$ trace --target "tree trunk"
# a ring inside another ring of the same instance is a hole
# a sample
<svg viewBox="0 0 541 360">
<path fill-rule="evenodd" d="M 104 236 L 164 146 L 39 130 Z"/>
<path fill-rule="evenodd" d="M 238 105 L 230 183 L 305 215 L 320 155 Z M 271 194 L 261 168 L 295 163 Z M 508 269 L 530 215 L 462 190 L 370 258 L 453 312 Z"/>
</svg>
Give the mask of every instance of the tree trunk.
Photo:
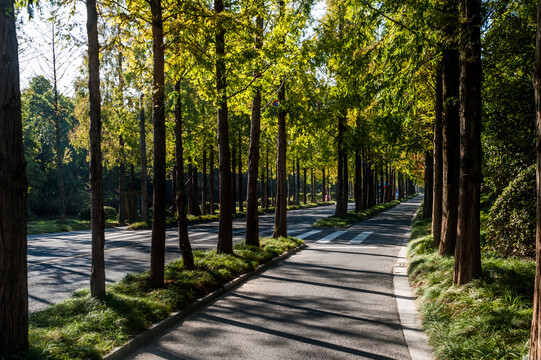
<svg viewBox="0 0 541 360">
<path fill-rule="evenodd" d="M 326 183 L 325 168 L 323 168 L 322 171 L 322 201 L 325 202 L 327 201 L 326 190 Z"/>
<path fill-rule="evenodd" d="M 266 203 L 266 207 L 268 210 L 270 206 L 269 201 L 272 202 L 272 197 L 270 193 L 272 192 L 272 187 L 270 186 L 272 181 L 272 180 L 269 175 L 270 170 L 269 161 L 269 149 L 267 145 L 266 154 Z"/>
<path fill-rule="evenodd" d="M 460 130 L 459 107 L 459 56 L 456 42 L 452 41 L 443 51 L 442 57 L 443 109 L 442 127 L 443 141 L 443 180 L 442 203 L 442 220 L 441 239 L 438 253 L 443 256 L 454 256 L 457 230 L 459 182 L 460 164 Z M 458 32 L 458 1 L 452 0 L 446 8 L 449 19 L 444 31 L 446 35 L 450 38 Z"/>
<path fill-rule="evenodd" d="M 442 149 L 443 145 L 442 128 L 443 96 L 442 72 L 441 67 L 438 67 L 436 77 L 435 117 L 434 128 L 433 152 L 434 160 L 433 173 L 434 171 L 433 186 L 433 200 L 432 223 L 432 227 L 433 243 L 435 248 L 439 248 L 441 237 L 442 213 L 443 169 L 443 158 Z"/>
<path fill-rule="evenodd" d="M 209 188 L 210 214 L 212 215 L 216 214 L 214 209 L 215 205 L 214 196 L 214 150 L 211 145 L 209 152 Z"/>
<path fill-rule="evenodd" d="M 311 196 L 311 203 L 315 203 L 316 201 L 316 193 L 317 189 L 315 177 L 313 168 L 311 168 L 311 182 L 310 186 Z"/>
<path fill-rule="evenodd" d="M 53 61 L 52 59 L 53 81 L 53 90 L 54 100 L 53 119 L 55 134 L 55 141 L 56 163 L 58 178 L 58 184 L 60 208 L 60 222 L 65 225 L 66 221 L 65 194 L 65 188 L 63 172 L 63 164 L 64 150 L 61 145 L 61 125 L 59 117 L 59 100 L 57 84 L 57 65 L 56 54 L 55 25 L 53 22 L 52 27 L 52 44 L 51 42 Z"/>
<path fill-rule="evenodd" d="M 101 139 L 101 102 L 99 72 L 99 49 L 97 27 L 97 19 L 96 1 L 90 0 L 87 3 L 87 17 L 89 80 L 90 118 L 90 128 L 89 132 L 90 146 L 90 181 L 92 250 L 91 269 L 90 288 L 92 297 L 102 297 L 105 293 L 104 233 L 105 223 L 103 205 L 103 189 L 102 166 Z"/>
<path fill-rule="evenodd" d="M 228 111 L 227 107 L 225 49 L 225 29 L 221 15 L 224 9 L 223 0 L 214 0 L 214 6 L 215 12 L 218 17 L 215 39 L 216 53 L 216 86 L 218 99 L 217 120 L 218 144 L 219 149 L 220 193 L 220 197 L 219 232 L 217 250 L 218 253 L 227 253 L 231 254 L 233 252 L 232 241 L 232 212 L 233 208 L 231 192 L 231 163 L 229 143 Z"/>
<path fill-rule="evenodd" d="M 121 225 L 125 225 L 126 219 L 126 215 L 125 202 L 126 204 L 125 195 L 125 171 L 124 140 L 121 134 L 119 138 L 120 153 L 119 176 L 119 222 Z"/>
<path fill-rule="evenodd" d="M 161 0 L 150 0 L 150 4 L 152 15 L 153 53 L 153 110 L 154 144 L 153 164 L 154 170 L 153 193 L 153 213 L 152 228 L 150 276 L 152 285 L 156 287 L 161 287 L 164 283 L 165 249 L 165 225 L 166 215 L 165 211 L 166 201 L 166 145 L 165 126 L 164 91 L 164 52 L 163 33 L 162 10 Z"/>
<path fill-rule="evenodd" d="M 193 215 L 195 215 L 195 203 L 194 199 L 195 195 L 194 190 L 193 171 L 193 167 L 191 158 L 188 158 L 188 210 L 188 214 Z"/>
<path fill-rule="evenodd" d="M 171 196 L 172 203 L 172 207 L 171 211 L 175 214 L 176 214 L 176 207 L 177 187 L 177 172 L 176 165 L 173 165 L 172 174 L 172 198 Z"/>
<path fill-rule="evenodd" d="M 193 175 L 192 173 L 193 191 L 194 192 L 192 198 L 194 203 L 193 204 L 193 211 L 194 209 L 193 215 L 197 216 L 201 216 L 201 211 L 199 201 L 199 187 L 198 170 L 197 165 L 192 166 Z"/>
<path fill-rule="evenodd" d="M 206 170 L 207 172 L 207 157 L 206 148 L 203 149 L 202 180 L 202 204 L 201 208 L 202 210 L 202 214 L 205 215 L 207 214 L 207 175 Z"/>
<path fill-rule="evenodd" d="M 300 195 L 301 183 L 300 166 L 299 159 L 297 159 L 296 162 L 296 194 L 295 205 L 299 206 L 300 204 Z"/>
<path fill-rule="evenodd" d="M 0 279 L 0 358 L 12 351 L 26 350 L 28 346 L 28 296 L 27 273 L 27 250 L 26 227 L 27 210 L 26 206 L 27 188 L 26 166 L 23 147 L 21 104 L 19 82 L 18 46 L 17 44 L 14 3 L 10 0 L 0 0 L 0 28 L 1 32 L 0 51 L 2 55 L 0 62 L 2 74 L 0 78 L 0 144 L 0 221 Z M 86 6 L 95 4 L 89 1 Z"/>
<path fill-rule="evenodd" d="M 286 112 L 284 107 L 285 97 L 285 80 L 283 80 L 281 87 L 278 93 L 279 108 L 278 111 L 278 129 L 277 152 L 276 188 L 275 226 L 274 227 L 273 237 L 275 238 L 287 236 L 287 197 L 286 180 L 287 176 L 286 163 L 287 159 L 286 156 Z"/>
<path fill-rule="evenodd" d="M 239 212 L 243 212 L 244 210 L 244 206 L 243 201 L 244 203 L 243 190 L 243 185 L 242 164 L 242 146 L 241 135 L 239 131 L 238 138 L 238 189 L 239 197 L 238 195 L 239 203 Z"/>
<path fill-rule="evenodd" d="M 305 168 L 303 168 L 303 204 L 307 204 L 307 169 Z"/>
<path fill-rule="evenodd" d="M 237 183 L 235 177 L 236 179 L 236 152 L 234 147 L 232 145 L 231 167 L 232 165 L 231 172 L 231 183 L 232 187 L 231 191 L 232 195 L 232 213 L 236 215 L 237 209 L 236 203 L 237 199 L 236 186 Z"/>
<path fill-rule="evenodd" d="M 176 204 L 177 222 L 179 238 L 179 247 L 185 269 L 194 270 L 194 262 L 192 250 L 189 240 L 186 216 L 186 202 L 185 191 L 184 168 L 182 129 L 182 119 L 180 89 L 180 83 L 178 80 L 175 84 L 175 91 L 177 95 L 175 107 L 175 158 L 176 180 Z"/>
<path fill-rule="evenodd" d="M 337 173 L 336 196 L 336 205 L 335 209 L 334 216 L 340 216 L 346 214 L 343 210 L 343 200 L 344 198 L 342 194 L 345 190 L 346 184 L 343 183 L 344 177 L 344 160 L 343 156 L 344 148 L 343 144 L 344 130 L 344 118 L 339 115 L 338 118 L 338 126 L 337 149 Z"/>
<path fill-rule="evenodd" d="M 257 191 L 257 183 L 260 155 L 260 135 L 261 131 L 260 127 L 261 117 L 261 103 L 262 99 L 260 86 L 256 86 L 252 103 L 252 111 L 250 131 L 250 139 L 248 165 L 247 213 L 246 216 L 246 236 L 245 241 L 247 245 L 259 246 L 258 202 Z M 256 20 L 256 24 L 259 31 L 263 32 L 263 20 L 262 16 L 258 16 Z M 261 37 L 256 36 L 256 49 L 260 51 L 263 45 Z M 262 175 L 261 180 L 262 206 L 264 195 L 264 178 Z M 260 77 L 259 72 L 255 76 Z"/>
<path fill-rule="evenodd" d="M 424 178 L 425 194 L 423 206 L 423 211 L 422 218 L 432 218 L 433 200 L 433 180 L 434 176 L 433 171 L 433 162 L 434 162 L 432 153 L 427 151 L 425 154 L 425 171 Z"/>
<path fill-rule="evenodd" d="M 141 93 L 140 100 L 140 142 L 141 164 L 141 189 L 142 195 L 141 208 L 141 212 L 142 222 L 149 222 L 148 200 L 147 181 L 147 164 L 146 143 L 146 139 L 145 120 L 143 102 L 143 96 Z"/>
<path fill-rule="evenodd" d="M 481 24 L 481 0 L 461 0 L 461 77 L 460 85 L 461 101 L 460 124 L 460 183 L 457 234 L 457 239 L 453 272 L 453 283 L 460 285 L 465 284 L 481 276 L 480 233 L 480 199 L 482 175 L 481 170 L 482 153 L 481 142 L 482 111 L 481 96 L 482 73 L 480 28 Z"/>
<path fill-rule="evenodd" d="M 537 360 L 541 358 L 541 0 L 537 1 L 537 23 L 536 38 L 535 59 L 533 75 L 533 84 L 535 95 L 536 127 L 536 197 L 536 268 L 535 283 L 533 303 L 533 314 L 531 328 L 529 358 L 531 360 Z"/>
</svg>

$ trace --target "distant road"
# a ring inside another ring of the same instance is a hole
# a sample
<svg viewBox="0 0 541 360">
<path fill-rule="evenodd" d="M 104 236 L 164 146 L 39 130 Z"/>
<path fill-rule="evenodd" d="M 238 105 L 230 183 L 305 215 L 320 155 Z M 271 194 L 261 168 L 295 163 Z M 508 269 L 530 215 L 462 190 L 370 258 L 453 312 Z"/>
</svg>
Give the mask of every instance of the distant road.
<svg viewBox="0 0 541 360">
<path fill-rule="evenodd" d="M 77 289 L 89 287 L 90 276 L 91 242 L 90 230 L 73 232 L 33 235 L 28 236 L 28 261 L 29 311 L 33 312 L 41 310 L 52 304 L 66 299 Z M 140 272 L 149 269 L 151 230 L 130 231 L 123 228 L 106 229 L 105 257 L 107 282 L 111 283 L 120 279 L 127 273 Z M 311 230 L 311 226 L 316 220 L 333 214 L 335 207 L 334 205 L 288 211 L 288 234 L 294 236 Z M 217 242 L 218 222 L 189 225 L 190 241 L 194 250 L 215 248 Z M 166 234 L 166 262 L 179 257 L 177 228 L 169 228 Z M 271 236 L 274 222 L 274 214 L 260 215 L 260 236 Z M 233 233 L 235 243 L 244 240 L 245 218 L 233 220 Z"/>
</svg>

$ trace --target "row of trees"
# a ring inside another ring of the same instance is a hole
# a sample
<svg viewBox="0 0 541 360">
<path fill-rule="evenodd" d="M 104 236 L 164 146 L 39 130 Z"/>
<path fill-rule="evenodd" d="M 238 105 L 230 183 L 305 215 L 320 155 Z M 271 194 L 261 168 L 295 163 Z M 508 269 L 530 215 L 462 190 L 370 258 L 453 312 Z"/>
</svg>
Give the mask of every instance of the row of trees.
<svg viewBox="0 0 541 360">
<path fill-rule="evenodd" d="M 185 194 L 186 173 L 193 178 L 199 165 L 207 175 L 207 155 L 212 169 L 217 135 L 220 216 L 217 250 L 222 253 L 232 253 L 233 174 L 247 168 L 247 193 L 246 244 L 259 245 L 258 199 L 275 176 L 275 236 L 287 236 L 287 174 L 296 174 L 289 184 L 295 184 L 298 202 L 301 172 L 306 185 L 309 169 L 313 186 L 321 175 L 322 199 L 329 195 L 331 179 L 336 179 L 337 215 L 345 213 L 352 191 L 357 210 L 413 192 L 413 185 L 422 175 L 422 156 L 430 141 L 430 121 L 426 107 L 414 106 L 415 96 L 396 101 L 396 93 L 406 95 L 405 82 L 397 84 L 389 76 L 406 77 L 400 68 L 407 56 L 396 56 L 392 45 L 397 43 L 396 22 L 374 3 L 359 1 L 328 1 L 326 16 L 310 36 L 307 31 L 312 1 L 266 1 L 260 0 L 163 3 L 159 0 L 114 2 L 87 0 L 88 70 L 78 82 L 72 104 L 54 91 L 35 91 L 48 86 L 42 77 L 34 80 L 27 95 L 47 93 L 55 114 L 59 116 L 61 133 L 69 133 L 69 143 L 61 137 L 60 147 L 50 147 L 48 158 L 55 156 L 57 165 L 72 164 L 74 158 L 84 158 L 88 147 L 92 244 L 91 295 L 98 298 L 105 293 L 103 168 L 117 169 L 119 182 L 119 207 L 123 205 L 126 169 L 138 174 L 143 197 L 152 178 L 152 228 L 150 276 L 154 286 L 163 286 L 167 172 L 173 177 L 180 250 L 187 269 L 193 266 L 185 214 L 190 207 Z M 0 162 L 3 172 L 0 222 L 13 228 L 1 228 L 0 240 L 2 261 L 0 335 L 2 349 L 27 347 L 25 203 L 26 187 L 22 149 L 21 105 L 19 94 L 13 3 L 6 0 L 0 21 L 12 38 L 6 39 L 12 59 L 3 65 L 10 82 L 0 89 L 0 99 L 15 106 L 14 112 L 2 117 L 2 126 L 10 124 L 9 132 L 1 132 Z M 38 102 L 28 103 L 28 124 L 43 124 L 34 114 L 48 107 Z M 422 78 L 419 68 L 411 68 L 410 79 Z M 41 142 L 34 142 L 34 152 L 46 155 Z M 60 188 L 66 187 L 68 198 L 73 188 L 58 181 Z M 5 274 L 18 274 L 16 281 L 4 279 Z M 148 217 L 144 199 L 142 210 L 143 221 Z M 151 113 L 153 127 L 148 129 L 146 120 Z M 152 112 L 144 103 L 152 96 Z M 28 127 L 28 139 L 35 139 L 35 133 Z M 271 160 L 276 150 L 276 169 Z M 63 170 L 56 166 L 59 180 Z"/>
</svg>

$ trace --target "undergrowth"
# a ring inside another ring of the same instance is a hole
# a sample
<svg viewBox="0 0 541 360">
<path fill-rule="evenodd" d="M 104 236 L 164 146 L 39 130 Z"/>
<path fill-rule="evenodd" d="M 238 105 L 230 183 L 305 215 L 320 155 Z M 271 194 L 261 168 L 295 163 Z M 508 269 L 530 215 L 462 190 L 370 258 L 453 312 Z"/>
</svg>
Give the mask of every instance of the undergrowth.
<svg viewBox="0 0 541 360">
<path fill-rule="evenodd" d="M 433 239 L 430 233 L 430 219 L 419 220 L 415 221 L 409 248 L 409 268 L 408 273 L 411 285 L 416 288 L 418 297 L 417 304 L 421 314 L 423 325 L 433 347 L 435 359 L 522 359 L 527 355 L 532 313 L 532 304 L 535 274 L 535 262 L 497 257 L 494 253 L 483 252 L 482 257 L 483 276 L 463 286 L 456 286 L 452 284 L 453 257 L 439 257 L 433 246 Z M 488 211 L 488 207 L 484 207 L 481 211 Z M 487 218 L 485 213 L 481 219 Z"/>
<path fill-rule="evenodd" d="M 88 290 L 78 291 L 69 299 L 30 316 L 30 350 L 28 354 L 22 354 L 18 358 L 43 359 L 98 359 L 115 348 L 124 344 L 132 337 L 148 328 L 152 324 L 165 318 L 171 313 L 184 308 L 206 294 L 216 290 L 229 281 L 251 270 L 290 249 L 300 246 L 303 241 L 292 238 L 281 238 L 277 239 L 261 239 L 261 248 L 239 244 L 234 245 L 234 255 L 217 254 L 215 250 L 207 251 L 194 251 L 195 269 L 191 271 L 185 270 L 181 259 L 170 262 L 165 269 L 165 286 L 161 288 L 152 288 L 149 273 L 130 274 L 120 281 L 107 287 L 107 295 L 101 298 L 92 299 Z"/>
</svg>

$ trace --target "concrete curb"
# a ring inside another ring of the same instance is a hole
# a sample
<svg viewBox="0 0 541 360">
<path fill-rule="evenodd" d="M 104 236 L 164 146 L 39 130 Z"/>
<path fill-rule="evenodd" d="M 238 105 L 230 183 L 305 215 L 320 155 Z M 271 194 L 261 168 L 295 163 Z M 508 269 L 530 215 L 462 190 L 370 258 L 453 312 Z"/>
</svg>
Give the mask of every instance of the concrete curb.
<svg viewBox="0 0 541 360">
<path fill-rule="evenodd" d="M 393 270 L 394 293 L 396 300 L 403 332 L 410 354 L 412 360 L 433 360 L 432 348 L 429 344 L 427 335 L 423 331 L 415 302 L 416 297 L 412 293 L 407 274 L 408 266 L 406 258 L 407 254 L 407 243 L 409 242 L 411 231 L 408 231 L 405 235 L 397 260 Z"/>
<path fill-rule="evenodd" d="M 257 267 L 257 268 L 230 281 L 217 290 L 208 294 L 182 310 L 172 314 L 167 318 L 159 322 L 154 324 L 147 330 L 133 338 L 122 346 L 115 349 L 103 357 L 104 360 L 120 360 L 131 354 L 141 347 L 162 334 L 192 314 L 205 307 L 216 300 L 222 295 L 226 293 L 245 282 L 254 276 L 275 265 L 279 262 L 307 247 L 303 244 L 300 246 L 290 250 L 274 258 L 270 261 Z"/>
</svg>

